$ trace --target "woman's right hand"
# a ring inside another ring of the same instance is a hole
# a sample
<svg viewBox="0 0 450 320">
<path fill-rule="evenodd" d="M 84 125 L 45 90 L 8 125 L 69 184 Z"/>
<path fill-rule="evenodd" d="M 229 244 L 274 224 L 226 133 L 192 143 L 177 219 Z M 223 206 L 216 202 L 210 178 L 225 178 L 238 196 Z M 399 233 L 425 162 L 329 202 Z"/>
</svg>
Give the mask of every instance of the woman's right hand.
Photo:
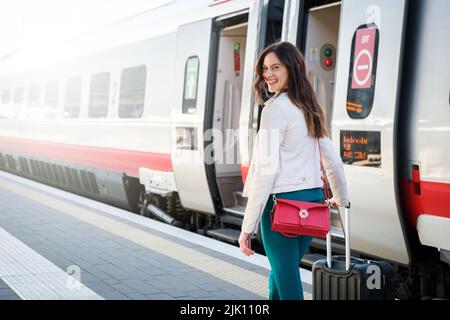
<svg viewBox="0 0 450 320">
<path fill-rule="evenodd" d="M 246 233 L 243 231 L 242 230 L 238 241 L 240 247 L 241 253 L 242 251 L 245 255 L 249 256 L 254 254 L 254 252 L 251 248 L 251 234 Z"/>
</svg>

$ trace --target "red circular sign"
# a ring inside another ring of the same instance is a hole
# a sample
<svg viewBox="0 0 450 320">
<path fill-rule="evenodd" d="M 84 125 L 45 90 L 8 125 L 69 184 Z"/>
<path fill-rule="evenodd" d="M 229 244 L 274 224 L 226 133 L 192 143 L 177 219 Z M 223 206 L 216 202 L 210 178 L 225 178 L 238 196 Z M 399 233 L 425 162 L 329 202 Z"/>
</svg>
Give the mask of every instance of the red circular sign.
<svg viewBox="0 0 450 320">
<path fill-rule="evenodd" d="M 372 70 L 372 56 L 370 52 L 366 49 L 360 51 L 355 60 L 354 67 L 354 71 L 353 77 L 354 75 L 354 81 L 360 86 L 365 86 L 368 82 L 370 79 L 371 74 Z"/>
</svg>

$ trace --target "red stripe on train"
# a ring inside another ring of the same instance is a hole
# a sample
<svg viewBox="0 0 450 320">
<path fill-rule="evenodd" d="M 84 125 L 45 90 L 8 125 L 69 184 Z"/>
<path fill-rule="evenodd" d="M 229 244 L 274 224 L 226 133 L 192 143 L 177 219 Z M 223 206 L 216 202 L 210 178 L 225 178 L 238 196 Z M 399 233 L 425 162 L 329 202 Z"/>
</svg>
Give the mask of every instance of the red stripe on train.
<svg viewBox="0 0 450 320">
<path fill-rule="evenodd" d="M 156 170 L 169 172 L 173 171 L 170 154 L 163 154 L 129 150 L 105 148 L 52 142 L 46 141 L 23 139 L 4 137 L 0 137 L 0 150 L 23 154 L 38 157 L 62 161 L 101 168 L 117 172 L 124 172 L 131 175 L 138 176 L 139 167 L 144 167 Z"/>
<path fill-rule="evenodd" d="M 420 193 L 415 187 L 413 181 L 403 179 L 400 181 L 401 195 L 402 202 L 406 212 L 406 216 L 408 224 L 413 227 L 416 227 L 418 215 L 426 214 L 448 218 L 450 218 L 450 183 L 445 183 L 433 182 L 421 180 L 420 183 Z"/>
</svg>

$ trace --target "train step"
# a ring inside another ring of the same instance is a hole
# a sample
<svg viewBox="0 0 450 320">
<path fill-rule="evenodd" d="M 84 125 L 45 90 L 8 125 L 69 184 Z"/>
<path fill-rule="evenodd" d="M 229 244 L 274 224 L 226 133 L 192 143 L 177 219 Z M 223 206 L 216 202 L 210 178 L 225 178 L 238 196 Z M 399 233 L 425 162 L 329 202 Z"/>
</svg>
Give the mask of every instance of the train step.
<svg viewBox="0 0 450 320">
<path fill-rule="evenodd" d="M 234 191 L 233 194 L 235 206 L 240 206 L 245 207 L 247 203 L 247 198 L 246 198 L 242 196 L 243 192 L 241 191 Z"/>
<path fill-rule="evenodd" d="M 231 207 L 227 207 L 223 208 L 223 212 L 224 211 L 227 213 L 236 215 L 240 216 L 239 215 L 243 216 L 245 211 L 245 207 L 243 206 L 238 205 Z"/>
<path fill-rule="evenodd" d="M 235 229 L 225 228 L 218 228 L 220 229 L 209 230 L 207 231 L 207 235 L 212 237 L 229 243 L 236 244 L 238 243 L 238 240 L 240 235 L 240 231 Z"/>
</svg>

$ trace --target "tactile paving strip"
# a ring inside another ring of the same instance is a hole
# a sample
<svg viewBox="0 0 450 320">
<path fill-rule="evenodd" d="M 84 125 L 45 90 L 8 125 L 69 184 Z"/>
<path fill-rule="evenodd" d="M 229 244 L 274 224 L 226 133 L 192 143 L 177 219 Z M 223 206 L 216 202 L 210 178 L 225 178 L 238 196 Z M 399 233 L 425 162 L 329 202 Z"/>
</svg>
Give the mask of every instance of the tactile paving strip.
<svg viewBox="0 0 450 320">
<path fill-rule="evenodd" d="M 102 300 L 103 298 L 82 284 L 76 279 L 62 270 L 21 242 L 0 227 L 0 277 L 22 300 L 75 300 L 79 299 L 88 300 Z"/>
</svg>

